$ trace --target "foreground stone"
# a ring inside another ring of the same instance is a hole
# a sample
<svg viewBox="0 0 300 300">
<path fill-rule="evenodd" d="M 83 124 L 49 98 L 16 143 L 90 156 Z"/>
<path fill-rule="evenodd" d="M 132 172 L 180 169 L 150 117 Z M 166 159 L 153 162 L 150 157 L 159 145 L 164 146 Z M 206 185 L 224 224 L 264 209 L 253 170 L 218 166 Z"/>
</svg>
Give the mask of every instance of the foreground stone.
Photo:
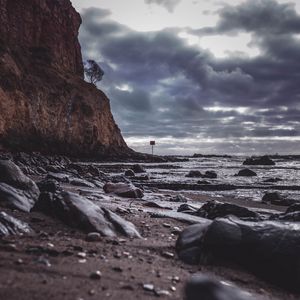
<svg viewBox="0 0 300 300">
<path fill-rule="evenodd" d="M 4 207 L 14 208 L 18 209 L 22 211 L 29 212 L 35 203 L 38 199 L 40 193 L 39 189 L 33 180 L 32 180 L 23 173 L 19 167 L 9 160 L 0 160 L 0 205 Z"/>
<path fill-rule="evenodd" d="M 30 227 L 27 223 L 21 221 L 9 215 L 4 212 L 0 212 L 0 237 L 8 236 L 9 235 L 13 235 L 28 234 L 33 233 L 32 229 Z"/>
<path fill-rule="evenodd" d="M 185 289 L 185 300 L 227 300 L 250 300 L 250 297 L 247 296 L 245 292 L 240 291 L 239 289 L 228 286 L 201 274 L 196 274 L 191 277 L 186 284 Z"/>
<path fill-rule="evenodd" d="M 125 220 L 109 210 L 98 206 L 89 200 L 73 193 L 65 192 L 58 196 L 41 197 L 33 210 L 40 211 L 46 214 L 59 219 L 70 226 L 81 229 L 87 232 L 98 232 L 105 236 L 114 237 L 119 233 L 131 237 L 140 237 L 140 234 L 132 223 Z"/>
<path fill-rule="evenodd" d="M 198 263 L 204 261 L 216 261 L 223 260 L 227 262 L 231 261 L 239 264 L 256 273 L 262 277 L 280 285 L 299 291 L 300 289 L 300 225 L 295 223 L 283 223 L 271 221 L 257 222 L 250 222 L 242 221 L 236 218 L 231 217 L 226 219 L 216 219 L 210 224 L 204 224 L 191 226 L 185 229 L 180 235 L 177 242 L 176 247 L 179 257 L 188 263 Z"/>
<path fill-rule="evenodd" d="M 137 188 L 133 185 L 129 183 L 115 183 L 109 182 L 105 184 L 103 188 L 106 193 L 113 193 L 121 197 L 132 198 L 142 198 L 144 195 L 141 189 Z"/>
<path fill-rule="evenodd" d="M 292 199 L 289 199 L 285 198 L 277 192 L 268 192 L 270 193 L 265 193 L 265 194 L 262 199 L 262 202 L 265 203 L 270 203 L 274 205 L 287 206 L 293 205 L 293 204 L 297 203 L 297 201 Z"/>
</svg>

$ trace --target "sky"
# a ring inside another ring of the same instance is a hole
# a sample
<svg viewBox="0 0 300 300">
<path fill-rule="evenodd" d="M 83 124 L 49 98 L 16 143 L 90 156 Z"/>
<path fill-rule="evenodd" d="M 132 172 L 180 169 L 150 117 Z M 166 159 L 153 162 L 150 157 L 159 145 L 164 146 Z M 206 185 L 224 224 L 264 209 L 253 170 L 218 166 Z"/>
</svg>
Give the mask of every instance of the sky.
<svg viewBox="0 0 300 300">
<path fill-rule="evenodd" d="M 155 153 L 172 155 L 200 153 L 207 154 L 244 154 L 248 155 L 272 153 L 289 154 L 300 153 L 300 0 L 288 1 L 280 0 L 90 0 L 71 0 L 75 8 L 80 12 L 83 22 L 79 35 L 84 60 L 91 59 L 96 60 L 105 72 L 103 79 L 98 85 L 110 98 L 113 115 L 128 145 L 135 150 L 151 153 L 150 140 L 156 140 Z"/>
</svg>

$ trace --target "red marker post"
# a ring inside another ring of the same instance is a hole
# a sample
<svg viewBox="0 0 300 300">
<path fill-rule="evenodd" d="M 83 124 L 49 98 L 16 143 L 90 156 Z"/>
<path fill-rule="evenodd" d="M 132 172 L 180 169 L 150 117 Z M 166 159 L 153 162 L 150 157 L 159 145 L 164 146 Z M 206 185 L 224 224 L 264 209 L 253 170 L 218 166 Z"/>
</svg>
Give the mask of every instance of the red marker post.
<svg viewBox="0 0 300 300">
<path fill-rule="evenodd" d="M 150 143 L 152 150 L 152 156 L 154 152 L 155 141 L 150 141 Z"/>
</svg>

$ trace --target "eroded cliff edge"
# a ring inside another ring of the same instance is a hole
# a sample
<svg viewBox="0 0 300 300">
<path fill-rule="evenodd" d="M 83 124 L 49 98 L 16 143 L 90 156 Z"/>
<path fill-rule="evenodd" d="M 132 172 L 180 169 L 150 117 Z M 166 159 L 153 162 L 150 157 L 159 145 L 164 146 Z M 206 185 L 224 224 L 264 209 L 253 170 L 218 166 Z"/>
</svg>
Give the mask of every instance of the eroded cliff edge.
<svg viewBox="0 0 300 300">
<path fill-rule="evenodd" d="M 105 94 L 84 80 L 82 59 L 80 45 L 78 41 L 78 30 L 81 23 L 80 15 L 74 9 L 69 0 L 0 0 L 0 144 L 6 148 L 29 151 L 37 151 L 86 157 L 98 157 L 103 155 L 115 153 L 124 154 L 131 152 L 124 141 L 111 113 L 109 101 Z"/>
</svg>

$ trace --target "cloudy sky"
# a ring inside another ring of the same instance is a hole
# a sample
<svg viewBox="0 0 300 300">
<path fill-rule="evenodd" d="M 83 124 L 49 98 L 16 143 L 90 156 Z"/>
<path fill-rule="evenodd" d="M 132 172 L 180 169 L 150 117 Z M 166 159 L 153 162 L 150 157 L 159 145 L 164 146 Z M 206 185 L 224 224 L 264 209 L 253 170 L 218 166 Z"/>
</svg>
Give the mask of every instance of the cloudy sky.
<svg viewBox="0 0 300 300">
<path fill-rule="evenodd" d="M 157 140 L 156 153 L 161 154 L 223 153 L 234 154 L 300 153 L 300 1 L 270 0 L 113 0 L 72 0 L 74 6 L 81 14 L 83 22 L 80 32 L 80 40 L 84 59 L 95 59 L 105 71 L 105 76 L 98 86 L 109 96 L 114 116 L 129 146 L 139 151 L 150 152 L 149 140 Z"/>
</svg>

